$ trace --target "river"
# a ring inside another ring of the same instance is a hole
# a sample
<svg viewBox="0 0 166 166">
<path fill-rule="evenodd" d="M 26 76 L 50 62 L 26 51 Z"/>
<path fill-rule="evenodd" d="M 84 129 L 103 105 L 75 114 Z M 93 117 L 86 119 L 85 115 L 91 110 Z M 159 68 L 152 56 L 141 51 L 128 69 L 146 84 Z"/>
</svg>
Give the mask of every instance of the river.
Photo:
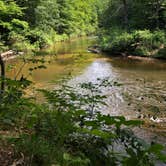
<svg viewBox="0 0 166 166">
<path fill-rule="evenodd" d="M 67 83 L 72 86 L 77 86 L 78 83 L 87 82 L 95 82 L 99 78 L 107 78 L 112 81 L 116 81 L 122 84 L 122 86 L 103 89 L 103 93 L 108 96 L 107 101 L 108 107 L 102 107 L 101 111 L 106 114 L 117 115 L 122 115 L 129 119 L 141 119 L 145 120 L 145 125 L 140 129 L 134 129 L 136 134 L 148 140 L 156 140 L 166 144 L 165 140 L 166 136 L 166 61 L 156 60 L 152 59 L 146 60 L 137 60 L 121 57 L 116 57 L 100 54 L 96 54 L 88 53 L 87 50 L 88 46 L 96 43 L 96 38 L 82 38 L 75 40 L 56 44 L 53 46 L 40 52 L 38 57 L 45 59 L 49 63 L 46 63 L 47 69 L 42 69 L 34 71 L 28 78 L 34 82 L 34 88 L 43 88 L 52 89 L 56 86 L 58 81 L 65 77 L 69 77 Z M 18 59 L 9 60 L 8 64 L 12 64 L 12 70 L 8 71 L 8 76 L 13 78 L 17 74 L 18 70 L 22 65 L 22 61 L 19 57 Z M 26 64 L 21 74 L 28 75 L 28 69 L 34 66 L 34 64 Z M 32 90 L 29 95 L 34 95 Z"/>
</svg>

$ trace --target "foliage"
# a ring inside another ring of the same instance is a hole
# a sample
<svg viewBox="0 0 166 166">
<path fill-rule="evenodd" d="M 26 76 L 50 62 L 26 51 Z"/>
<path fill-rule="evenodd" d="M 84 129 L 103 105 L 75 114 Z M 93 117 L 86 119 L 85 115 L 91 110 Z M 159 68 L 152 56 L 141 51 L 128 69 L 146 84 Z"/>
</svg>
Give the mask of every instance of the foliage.
<svg viewBox="0 0 166 166">
<path fill-rule="evenodd" d="M 20 18 L 23 14 L 22 10 L 15 2 L 11 1 L 6 2 L 4 1 L 0 1 L 0 35 L 1 39 L 4 43 L 5 45 L 9 45 L 11 44 L 10 37 L 10 33 L 17 33 L 19 35 L 24 35 L 26 31 L 29 27 L 27 22 L 20 20 Z"/>
<path fill-rule="evenodd" d="M 49 165 L 53 164 L 58 165 L 111 165 L 131 165 L 136 164 L 141 166 L 144 165 L 154 165 L 157 160 L 165 161 L 165 157 L 160 151 L 164 148 L 160 145 L 156 144 L 151 145 L 146 143 L 142 140 L 138 139 L 129 128 L 129 127 L 141 125 L 142 121 L 132 120 L 127 120 L 123 117 L 115 117 L 108 115 L 103 115 L 97 111 L 99 109 L 98 104 L 104 104 L 105 96 L 101 95 L 99 87 L 104 86 L 121 86 L 116 82 L 111 82 L 107 79 L 99 80 L 95 83 L 84 83 L 79 85 L 79 92 L 69 86 L 64 84 L 54 91 L 40 90 L 47 99 L 48 103 L 40 104 L 34 103 L 34 100 L 23 97 L 23 89 L 27 87 L 29 84 L 28 80 L 18 81 L 6 80 L 9 85 L 10 82 L 11 87 L 10 91 L 6 90 L 0 109 L 1 128 L 10 131 L 10 129 L 14 129 L 17 133 L 16 137 L 7 137 L 8 143 L 13 144 L 18 157 L 20 153 L 25 156 L 24 160 L 24 164 L 33 165 Z"/>
<path fill-rule="evenodd" d="M 165 29 L 166 22 L 165 24 L 166 16 L 165 14 L 166 10 L 166 1 L 164 0 L 137 0 L 122 0 L 124 1 L 118 0 L 110 0 L 108 4 L 103 13 L 103 20 L 101 17 L 101 25 L 107 29 L 111 27 L 117 26 L 121 28 L 125 28 L 126 20 L 127 22 L 127 28 L 130 29 L 142 29 L 140 30 L 148 29 L 153 30 L 157 28 L 164 29 Z M 127 16 L 127 21 L 126 19 Z"/>
<path fill-rule="evenodd" d="M 40 1 L 36 8 L 35 9 L 36 20 L 35 22 L 37 27 L 44 31 L 44 32 L 48 31 L 53 30 L 58 34 L 62 35 L 65 34 L 69 36 L 78 35 L 85 35 L 94 32 L 94 31 L 97 26 L 97 13 L 96 9 L 95 0 L 90 1 L 70 0 L 59 1 L 57 0 L 49 0 L 45 1 L 41 0 Z"/>
<path fill-rule="evenodd" d="M 112 54 L 119 54 L 123 53 L 135 55 L 143 56 L 147 56 L 156 57 L 159 53 L 160 55 L 160 50 L 162 49 L 166 42 L 166 37 L 164 31 L 155 31 L 151 32 L 148 30 L 136 30 L 130 33 L 128 33 L 125 31 L 119 31 L 115 29 L 110 33 L 108 33 L 99 39 L 101 39 L 101 44 L 104 51 L 107 51 L 111 53 Z M 162 57 L 164 58 L 165 55 L 163 53 Z"/>
<path fill-rule="evenodd" d="M 97 0 L 88 0 L 84 1 L 76 0 L 38 0 L 36 1 L 32 0 L 28 0 L 23 1 L 19 0 L 8 1 L 4 1 L 0 0 L 0 31 L 1 29 L 0 37 L 6 46 L 7 44 L 12 49 L 25 51 L 28 50 L 33 50 L 37 48 L 42 48 L 55 42 L 62 41 L 75 37 L 84 35 L 88 35 L 94 33 L 97 28 L 99 16 L 103 8 L 101 7 L 104 2 L 102 3 Z M 19 36 L 19 40 L 17 40 L 17 36 Z M 11 34 L 14 34 L 11 39 Z M 21 43 L 21 37 L 22 41 L 23 45 Z"/>
<path fill-rule="evenodd" d="M 119 54 L 123 53 L 142 56 L 149 56 L 156 57 L 165 58 L 165 54 L 162 53 L 164 49 L 166 41 L 165 28 L 166 22 L 165 24 L 166 16 L 165 18 L 166 8 L 166 1 L 164 0 L 158 1 L 160 0 L 144 0 L 146 1 L 126 0 L 121 1 L 119 0 L 110 0 L 107 6 L 104 11 L 102 16 L 100 19 L 100 25 L 101 29 L 100 35 L 101 45 L 104 51 L 108 51 L 112 54 Z"/>
</svg>

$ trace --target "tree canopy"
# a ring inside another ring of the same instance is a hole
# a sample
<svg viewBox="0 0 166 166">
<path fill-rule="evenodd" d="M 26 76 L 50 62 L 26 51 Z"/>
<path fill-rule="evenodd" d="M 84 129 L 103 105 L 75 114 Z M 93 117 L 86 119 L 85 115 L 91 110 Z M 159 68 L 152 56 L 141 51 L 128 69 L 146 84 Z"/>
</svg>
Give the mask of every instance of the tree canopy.
<svg viewBox="0 0 166 166">
<path fill-rule="evenodd" d="M 103 19 L 101 19 L 101 22 L 102 26 L 106 27 L 117 26 L 123 27 L 128 26 L 128 28 L 133 29 L 154 29 L 159 28 L 163 29 L 166 28 L 166 1 L 164 0 L 110 0 L 107 7 L 104 12 L 103 15 Z"/>
</svg>

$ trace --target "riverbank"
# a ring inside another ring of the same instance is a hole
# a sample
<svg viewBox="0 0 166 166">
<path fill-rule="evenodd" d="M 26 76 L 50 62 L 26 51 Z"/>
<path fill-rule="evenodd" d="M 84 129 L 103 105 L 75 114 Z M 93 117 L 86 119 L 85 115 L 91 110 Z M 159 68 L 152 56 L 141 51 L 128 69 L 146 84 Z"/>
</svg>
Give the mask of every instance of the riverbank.
<svg viewBox="0 0 166 166">
<path fill-rule="evenodd" d="M 144 57 L 162 59 L 166 59 L 166 53 L 165 55 L 166 49 L 166 34 L 165 32 L 160 30 L 156 31 L 142 30 L 136 30 L 131 32 L 121 31 L 123 30 L 119 31 L 112 29 L 114 30 L 108 30 L 100 35 L 99 40 L 99 41 L 102 51 L 112 55 L 119 55 L 126 56 L 130 58 L 134 57 L 135 55 L 135 59 L 138 59 L 138 55 L 140 57 Z"/>
</svg>

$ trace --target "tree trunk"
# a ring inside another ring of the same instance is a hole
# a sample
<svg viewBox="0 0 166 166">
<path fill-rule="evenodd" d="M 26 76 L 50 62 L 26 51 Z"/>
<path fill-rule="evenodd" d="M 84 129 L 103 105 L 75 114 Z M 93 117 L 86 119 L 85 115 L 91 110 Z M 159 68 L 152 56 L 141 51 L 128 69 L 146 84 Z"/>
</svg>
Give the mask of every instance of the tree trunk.
<svg viewBox="0 0 166 166">
<path fill-rule="evenodd" d="M 156 28 L 159 29 L 159 15 L 160 7 L 161 3 L 160 5 L 161 2 L 158 0 L 157 0 L 156 9 Z"/>
<path fill-rule="evenodd" d="M 1 84 L 0 95 L 2 95 L 5 89 L 5 64 L 0 54 L 0 61 L 1 73 L 0 78 L 1 78 L 0 82 L 1 80 Z"/>
<path fill-rule="evenodd" d="M 127 0 L 122 0 L 124 8 L 124 25 L 125 29 L 129 30 L 127 29 L 129 28 L 128 21 L 129 23 L 128 16 L 128 9 Z"/>
</svg>

